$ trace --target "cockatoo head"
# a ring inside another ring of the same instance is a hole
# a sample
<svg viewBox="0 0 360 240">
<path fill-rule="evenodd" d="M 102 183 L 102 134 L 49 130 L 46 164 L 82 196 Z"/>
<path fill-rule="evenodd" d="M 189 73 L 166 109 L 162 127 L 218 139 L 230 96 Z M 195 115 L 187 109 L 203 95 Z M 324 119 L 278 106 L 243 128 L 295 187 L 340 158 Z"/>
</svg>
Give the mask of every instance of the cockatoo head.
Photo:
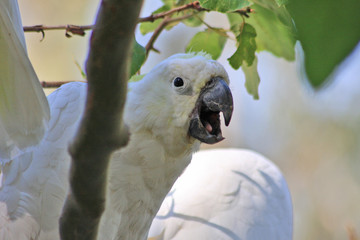
<svg viewBox="0 0 360 240">
<path fill-rule="evenodd" d="M 165 143 L 178 145 L 185 144 L 191 144 L 198 140 L 202 142 L 211 144 L 216 143 L 224 139 L 221 132 L 220 121 L 220 112 L 224 113 L 223 114 L 226 126 L 229 124 L 232 114 L 233 108 L 233 101 L 231 92 L 228 86 L 229 82 L 229 78 L 223 66 L 213 60 L 207 55 L 203 53 L 190 53 L 186 54 L 177 54 L 170 57 L 160 63 L 156 66 L 140 81 L 130 86 L 130 90 L 127 102 L 127 112 L 131 120 L 128 124 L 135 127 L 130 131 L 136 131 L 141 129 L 147 129 Z"/>
</svg>

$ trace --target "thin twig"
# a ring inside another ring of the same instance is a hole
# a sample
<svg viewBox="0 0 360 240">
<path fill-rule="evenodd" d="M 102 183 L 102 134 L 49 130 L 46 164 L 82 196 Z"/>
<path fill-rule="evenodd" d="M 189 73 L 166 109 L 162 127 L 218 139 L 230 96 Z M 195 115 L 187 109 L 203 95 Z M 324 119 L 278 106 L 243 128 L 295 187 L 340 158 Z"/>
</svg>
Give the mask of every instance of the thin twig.
<svg viewBox="0 0 360 240">
<path fill-rule="evenodd" d="M 163 21 L 162 21 L 154 31 L 153 34 L 145 47 L 146 53 L 146 58 L 151 50 L 158 52 L 160 51 L 153 47 L 154 43 L 157 39 L 160 34 L 168 25 L 172 23 L 181 21 L 192 17 L 197 14 L 189 14 L 180 17 L 174 18 L 169 17 L 171 16 L 166 16 Z"/>
<path fill-rule="evenodd" d="M 160 52 L 156 49 L 155 49 L 153 45 L 156 40 L 162 31 L 166 26 L 168 23 L 169 16 L 166 16 L 162 22 L 158 25 L 156 29 L 155 29 L 153 34 L 145 47 L 146 53 L 146 57 L 147 57 L 150 51 L 153 50 L 157 52 Z"/>
<path fill-rule="evenodd" d="M 249 8 L 251 7 L 248 7 L 240 9 L 233 11 L 239 13 L 241 15 L 246 17 L 247 18 L 251 17 L 249 15 L 249 13 L 254 13 L 255 11 L 256 10 Z"/>
<path fill-rule="evenodd" d="M 59 81 L 51 82 L 45 81 L 41 81 L 41 86 L 44 88 L 57 88 L 64 84 L 72 82 L 84 82 L 84 83 L 87 81 L 79 81 L 76 80 L 72 81 Z"/>
<path fill-rule="evenodd" d="M 156 19 L 163 18 L 167 16 L 171 16 L 173 14 L 177 12 L 180 12 L 189 9 L 194 9 L 200 12 L 201 11 L 209 11 L 206 9 L 201 7 L 199 1 L 194 1 L 194 2 L 175 8 L 172 9 L 168 11 L 157 14 L 151 15 L 147 17 L 141 18 L 139 18 L 138 22 L 152 22 L 156 20 Z"/>
<path fill-rule="evenodd" d="M 202 19 L 197 16 L 196 16 L 204 25 L 218 34 L 225 37 L 230 38 L 230 36 L 226 33 L 230 31 L 228 30 L 216 28 L 212 26 L 207 23 Z M 221 31 L 222 30 L 224 31 Z"/>
<path fill-rule="evenodd" d="M 79 25 L 67 24 L 69 25 L 47 26 L 43 25 L 23 26 L 24 32 L 41 32 L 44 37 L 44 32 L 48 30 L 65 30 L 67 38 L 72 36 L 67 33 L 71 33 L 75 35 L 85 36 L 85 31 L 94 29 L 94 25 Z M 199 1 L 194 1 L 194 2 L 177 7 L 165 12 L 160 13 L 141 18 L 138 19 L 138 23 L 145 22 L 152 22 L 158 19 L 173 15 L 175 13 L 184 11 L 189 9 L 193 9 L 199 12 L 204 11 L 210 11 L 202 7 L 201 8 Z M 252 13 L 255 11 L 249 7 L 245 8 L 234 11 L 245 17 L 249 17 L 248 13 Z"/>
<path fill-rule="evenodd" d="M 46 37 L 45 36 L 45 31 L 50 30 L 65 30 L 65 36 L 67 37 L 71 37 L 70 33 L 74 35 L 84 36 L 85 35 L 85 31 L 90 30 L 94 28 L 94 25 L 82 25 L 84 26 L 73 25 L 69 24 L 69 25 L 48 26 L 43 25 L 25 26 L 23 28 L 25 33 L 26 32 L 41 32 L 42 34 L 42 38 Z"/>
<path fill-rule="evenodd" d="M 45 31 L 52 30 L 64 30 L 66 31 L 65 36 L 70 37 L 72 36 L 68 33 L 72 33 L 74 35 L 84 36 L 85 35 L 85 31 L 94 29 L 94 25 L 75 25 L 69 24 L 69 25 L 47 26 L 43 25 L 23 26 L 24 32 L 41 32 L 44 39 L 45 33 Z M 208 10 L 201 7 L 199 1 L 194 1 L 194 2 L 177 7 L 172 9 L 168 11 L 157 14 L 153 14 L 147 17 L 139 18 L 137 22 L 139 23 L 142 22 L 152 22 L 158 19 L 173 15 L 175 13 L 183 11 L 190 9 L 194 9 L 200 12 L 201 11 L 208 11 Z"/>
<path fill-rule="evenodd" d="M 151 15 L 147 17 L 139 18 L 137 22 L 139 23 L 144 22 L 152 22 L 158 19 L 164 19 L 160 24 L 154 31 L 152 36 L 147 44 L 145 48 L 146 50 L 146 57 L 149 53 L 152 50 L 159 52 L 158 50 L 154 48 L 154 43 L 164 28 L 171 23 L 178 22 L 189 18 L 194 16 L 198 13 L 202 11 L 210 11 L 201 7 L 199 1 L 194 1 L 194 2 L 183 5 L 161 13 Z M 82 26 L 76 25 L 68 25 L 48 26 L 42 25 L 26 26 L 23 28 L 25 32 L 42 32 L 42 41 L 45 36 L 45 31 L 50 30 L 65 30 L 65 36 L 70 37 L 73 35 L 85 36 L 85 31 L 94 29 L 94 25 L 86 25 Z M 173 14 L 184 11 L 189 9 L 192 9 L 197 11 L 196 13 L 188 14 L 180 17 L 174 18 L 170 18 Z M 68 34 L 71 33 L 72 35 Z"/>
</svg>

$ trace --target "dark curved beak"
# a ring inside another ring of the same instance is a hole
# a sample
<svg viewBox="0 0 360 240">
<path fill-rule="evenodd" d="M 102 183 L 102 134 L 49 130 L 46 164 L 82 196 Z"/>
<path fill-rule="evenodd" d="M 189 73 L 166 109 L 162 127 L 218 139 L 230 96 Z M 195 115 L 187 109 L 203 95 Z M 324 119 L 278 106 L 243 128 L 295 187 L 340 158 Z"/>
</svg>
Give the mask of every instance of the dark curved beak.
<svg viewBox="0 0 360 240">
<path fill-rule="evenodd" d="M 212 144 L 216 143 L 224 139 L 221 132 L 220 119 L 220 112 L 222 112 L 225 120 L 225 125 L 228 126 L 230 122 L 233 110 L 233 100 L 231 92 L 226 82 L 220 77 L 216 77 L 211 79 L 203 89 L 202 89 L 191 116 L 189 131 L 189 135 L 205 143 Z"/>
</svg>

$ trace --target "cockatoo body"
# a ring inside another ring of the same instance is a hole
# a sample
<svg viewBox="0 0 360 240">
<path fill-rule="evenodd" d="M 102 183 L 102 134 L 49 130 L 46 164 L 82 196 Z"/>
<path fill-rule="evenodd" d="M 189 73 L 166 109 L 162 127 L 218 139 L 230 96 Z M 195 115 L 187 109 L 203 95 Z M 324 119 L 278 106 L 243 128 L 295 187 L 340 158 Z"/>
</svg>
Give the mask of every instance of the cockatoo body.
<svg viewBox="0 0 360 240">
<path fill-rule="evenodd" d="M 157 215 L 153 221 L 149 234 L 149 240 L 172 240 L 195 239 L 218 240 L 292 240 L 292 203 L 287 184 L 280 170 L 269 160 L 255 152 L 241 149 L 214 149 L 201 151 L 195 154 L 191 162 L 184 172 L 176 182 L 164 201 Z"/>
<path fill-rule="evenodd" d="M 109 168 L 106 204 L 105 211 L 101 219 L 98 239 L 145 239 L 153 219 L 167 193 L 177 178 L 189 163 L 193 152 L 199 148 L 200 142 L 215 143 L 222 140 L 220 125 L 220 112 L 223 112 L 226 125 L 230 122 L 233 106 L 228 77 L 223 67 L 203 54 L 177 54 L 160 63 L 140 81 L 130 85 L 124 113 L 124 121 L 128 125 L 131 135 L 128 145 L 113 154 Z M 24 152 L 16 158 L 8 159 L 3 167 L 3 179 L 0 194 L 0 237 L 11 240 L 40 239 L 58 239 L 58 221 L 68 188 L 67 182 L 70 159 L 67 148 L 78 126 L 85 102 L 86 83 L 71 83 L 63 86 L 48 97 L 51 111 L 51 117 L 48 130 L 39 145 Z"/>
</svg>

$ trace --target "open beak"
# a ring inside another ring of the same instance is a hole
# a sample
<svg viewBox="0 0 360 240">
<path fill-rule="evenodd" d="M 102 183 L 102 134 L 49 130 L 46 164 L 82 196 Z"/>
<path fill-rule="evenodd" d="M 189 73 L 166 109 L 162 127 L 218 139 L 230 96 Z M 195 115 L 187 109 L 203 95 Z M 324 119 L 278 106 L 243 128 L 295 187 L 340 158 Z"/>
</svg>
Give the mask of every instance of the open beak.
<svg viewBox="0 0 360 240">
<path fill-rule="evenodd" d="M 221 132 L 220 119 L 220 112 L 222 112 L 225 120 L 225 125 L 228 126 L 230 122 L 233 110 L 233 100 L 231 92 L 226 82 L 220 77 L 216 77 L 211 79 L 203 89 L 202 89 L 191 116 L 189 131 L 189 135 L 205 143 L 212 144 L 216 143 L 224 139 Z"/>
</svg>

